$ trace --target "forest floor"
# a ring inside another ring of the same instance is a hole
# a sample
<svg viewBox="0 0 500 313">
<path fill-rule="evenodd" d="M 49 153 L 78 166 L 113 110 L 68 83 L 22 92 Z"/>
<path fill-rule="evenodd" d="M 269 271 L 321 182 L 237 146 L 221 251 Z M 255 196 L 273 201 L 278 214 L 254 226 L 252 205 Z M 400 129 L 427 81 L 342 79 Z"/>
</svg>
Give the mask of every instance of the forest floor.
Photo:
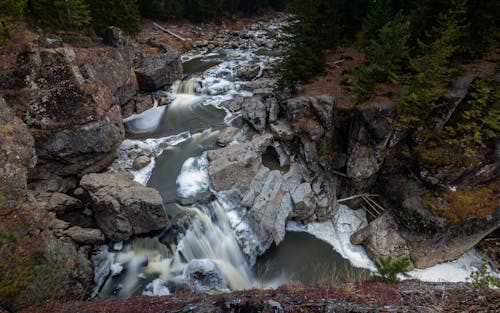
<svg viewBox="0 0 500 313">
<path fill-rule="evenodd" d="M 192 312 L 330 312 L 500 312 L 500 290 L 473 290 L 465 284 L 437 283 L 428 283 L 412 280 L 408 280 L 395 285 L 377 282 L 367 282 L 356 284 L 346 284 L 335 286 L 324 286 L 306 287 L 296 283 L 292 283 L 276 289 L 268 290 L 258 289 L 228 293 L 179 293 L 168 296 L 158 297 L 149 297 L 145 296 L 127 299 L 120 299 L 101 301 L 78 301 L 49 305 L 44 307 L 30 308 L 20 311 L 26 313 L 75 313 L 120 312 L 127 313 Z"/>
</svg>

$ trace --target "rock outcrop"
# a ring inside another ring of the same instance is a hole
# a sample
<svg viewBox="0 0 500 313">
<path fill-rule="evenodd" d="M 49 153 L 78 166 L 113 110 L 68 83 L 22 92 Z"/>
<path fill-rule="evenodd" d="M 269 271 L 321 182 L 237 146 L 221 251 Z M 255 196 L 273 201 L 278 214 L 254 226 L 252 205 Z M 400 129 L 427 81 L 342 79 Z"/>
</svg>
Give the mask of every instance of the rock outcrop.
<svg viewBox="0 0 500 313">
<path fill-rule="evenodd" d="M 56 173 L 61 176 L 65 176 L 102 170 L 111 163 L 116 154 L 116 150 L 124 135 L 120 107 L 132 99 L 137 90 L 137 82 L 132 67 L 133 52 L 128 44 L 124 44 L 119 47 L 72 48 L 66 47 L 46 48 L 30 45 L 17 58 L 17 63 L 2 66 L 0 73 L 0 92 L 5 93 L 8 104 L 30 129 L 35 141 L 38 164 L 31 174 L 31 178 L 45 178 L 51 173 Z"/>
<path fill-rule="evenodd" d="M 141 52 L 137 53 L 134 65 L 135 76 L 136 75 L 140 90 L 145 91 L 154 91 L 164 87 L 178 79 L 182 76 L 182 64 L 180 58 L 180 54 L 166 45 L 157 45 L 157 53 L 155 54 Z"/>
<path fill-rule="evenodd" d="M 129 175 L 121 174 L 105 174 L 89 174 L 83 177 L 80 183 L 81 187 L 90 195 L 90 207 L 92 208 L 97 225 L 102 231 L 108 239 L 115 241 L 123 241 L 128 239 L 133 235 L 148 233 L 155 230 L 160 230 L 167 226 L 169 221 L 163 207 L 163 202 L 159 192 L 154 189 L 143 186 L 133 181 Z"/>
</svg>

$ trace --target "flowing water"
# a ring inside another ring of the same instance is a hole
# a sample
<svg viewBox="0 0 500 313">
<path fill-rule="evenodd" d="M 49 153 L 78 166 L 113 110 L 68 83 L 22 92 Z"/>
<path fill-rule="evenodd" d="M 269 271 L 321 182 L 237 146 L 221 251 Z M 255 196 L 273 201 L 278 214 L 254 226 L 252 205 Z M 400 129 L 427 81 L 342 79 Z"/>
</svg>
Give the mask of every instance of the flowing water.
<svg viewBox="0 0 500 313">
<path fill-rule="evenodd" d="M 226 201 L 223 196 L 216 193 L 210 188 L 205 151 L 216 148 L 216 139 L 220 129 L 231 123 L 236 116 L 224 110 L 219 104 L 237 95 L 252 96 L 250 92 L 243 90 L 244 82 L 237 80 L 237 67 L 259 64 L 262 69 L 275 59 L 272 53 L 261 53 L 256 50 L 226 50 L 222 51 L 198 51 L 183 56 L 186 78 L 173 84 L 170 89 L 163 91 L 172 101 L 168 106 L 156 106 L 141 114 L 134 115 L 124 120 L 128 136 L 121 148 L 120 157 L 112 168 L 122 168 L 132 173 L 137 181 L 158 190 L 163 197 L 166 210 L 176 225 L 156 236 L 136 238 L 123 244 L 116 244 L 109 252 L 106 246 L 97 257 L 103 260 L 97 280 L 106 280 L 97 295 L 101 298 L 127 297 L 141 294 L 154 295 L 164 295 L 169 293 L 167 286 L 178 285 L 185 281 L 188 264 L 193 260 L 214 264 L 220 269 L 230 291 L 257 287 L 274 287 L 290 281 L 300 281 L 305 284 L 324 283 L 339 281 L 354 281 L 366 277 L 373 266 L 362 247 L 349 245 L 349 236 L 367 221 L 362 210 L 353 211 L 343 205 L 335 218 L 325 223 L 315 223 L 306 226 L 290 223 L 283 243 L 270 249 L 252 265 L 242 251 L 240 242 L 235 234 L 235 228 L 245 228 L 236 204 Z M 134 153 L 145 149 L 150 150 L 153 156 L 151 164 L 139 171 L 134 171 L 131 166 Z M 215 199 L 188 206 L 179 205 L 178 196 L 185 198 L 209 192 L 215 193 Z M 275 151 L 271 149 L 264 154 L 263 163 L 272 169 L 279 169 Z M 247 241 L 258 241 L 258 237 L 246 230 Z M 106 269 L 112 273 L 107 278 Z"/>
</svg>

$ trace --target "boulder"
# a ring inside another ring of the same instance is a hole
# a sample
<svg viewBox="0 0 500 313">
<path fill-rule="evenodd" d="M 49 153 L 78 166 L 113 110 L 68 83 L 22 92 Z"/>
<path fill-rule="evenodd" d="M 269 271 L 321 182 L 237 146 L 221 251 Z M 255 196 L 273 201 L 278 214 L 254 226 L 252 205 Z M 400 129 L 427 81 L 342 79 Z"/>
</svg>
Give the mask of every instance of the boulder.
<svg viewBox="0 0 500 313">
<path fill-rule="evenodd" d="M 65 235 L 71 238 L 75 241 L 80 244 L 88 244 L 92 245 L 104 243 L 105 239 L 104 234 L 100 231 L 102 230 L 96 229 L 82 228 L 78 226 L 74 226 L 69 228 L 64 231 L 64 235 Z"/>
<path fill-rule="evenodd" d="M 272 144 L 273 136 L 267 133 L 266 135 L 260 136 L 248 143 L 238 144 L 232 145 L 221 149 L 210 151 L 207 154 L 209 162 L 208 171 L 211 183 L 214 189 L 218 191 L 227 190 L 234 188 L 239 190 L 242 196 L 249 190 L 249 184 L 254 178 L 262 163 L 261 153 L 263 153 L 268 146 Z"/>
<path fill-rule="evenodd" d="M 259 97 L 252 97 L 246 99 L 243 104 L 243 117 L 254 129 L 258 131 L 262 131 L 266 129 L 267 125 L 267 111 L 266 107 Z"/>
<path fill-rule="evenodd" d="M 46 208 L 48 210 L 54 212 L 58 215 L 61 215 L 65 213 L 83 208 L 83 203 L 78 199 L 62 193 L 54 192 L 48 202 Z"/>
<path fill-rule="evenodd" d="M 247 80 L 248 81 L 254 79 L 260 72 L 260 67 L 258 64 L 254 64 L 247 67 L 240 68 L 237 73 L 243 80 Z"/>
<path fill-rule="evenodd" d="M 291 198 L 289 193 L 285 189 L 283 183 L 283 178 L 279 170 L 276 170 L 269 172 L 263 185 L 260 193 L 255 199 L 252 207 L 250 211 L 251 216 L 270 234 L 275 244 L 277 245 L 284 239 L 286 222 L 289 214 L 293 209 Z"/>
<path fill-rule="evenodd" d="M 91 205 L 97 225 L 101 229 L 108 239 L 115 241 L 123 241 L 128 239 L 133 235 L 144 234 L 156 230 L 162 229 L 168 225 L 169 219 L 166 214 L 163 207 L 163 202 L 159 192 L 152 188 L 145 187 L 138 183 L 133 181 L 129 175 L 121 174 L 112 174 L 104 173 L 102 174 L 89 174 L 84 176 L 80 182 L 81 187 L 89 194 L 91 201 Z"/>
<path fill-rule="evenodd" d="M 184 276 L 187 281 L 194 287 L 197 292 L 213 290 L 220 291 L 228 291 L 227 281 L 219 266 L 209 259 L 195 259 L 190 261 L 184 271 Z"/>
<path fill-rule="evenodd" d="M 32 131 L 36 145 L 36 150 L 39 160 L 36 168 L 29 173 L 32 179 L 42 179 L 56 172 L 59 176 L 79 175 L 87 171 L 101 171 L 111 163 L 124 136 L 120 106 L 131 100 L 136 93 L 137 85 L 135 75 L 132 71 L 132 51 L 128 45 L 119 48 L 95 47 L 87 49 L 79 48 L 41 48 L 32 45 L 27 47 L 25 53 L 20 53 L 17 60 L 10 65 L 5 65 L 0 72 L 0 89 L 7 90 L 9 104 L 16 113 Z"/>
<path fill-rule="evenodd" d="M 163 296 L 170 295 L 170 292 L 167 286 L 167 282 L 159 278 L 157 278 L 147 285 L 144 290 L 142 294 L 148 296 Z"/>
<path fill-rule="evenodd" d="M 225 127 L 219 134 L 217 138 L 217 144 L 220 146 L 224 147 L 231 143 L 237 134 L 239 133 L 240 129 L 235 127 Z"/>
<path fill-rule="evenodd" d="M 351 236 L 350 240 L 352 244 L 363 244 L 369 257 L 373 260 L 383 257 L 390 257 L 394 259 L 405 256 L 410 257 L 410 250 L 406 241 L 399 232 L 393 216 L 389 211 L 387 211 L 371 222 L 365 227 L 359 230 Z"/>
<path fill-rule="evenodd" d="M 154 91 L 166 86 L 181 78 L 183 72 L 182 65 L 179 53 L 173 50 L 171 50 L 165 53 L 156 54 L 138 53 L 135 63 L 135 72 L 140 90 L 145 91 Z"/>
<path fill-rule="evenodd" d="M 135 170 L 139 170 L 147 166 L 151 161 L 150 157 L 142 155 L 140 156 L 138 156 L 134 161 L 132 167 Z"/>
<path fill-rule="evenodd" d="M 119 47 L 127 44 L 127 41 L 123 32 L 120 28 L 113 26 L 109 26 L 106 30 L 103 37 L 103 43 L 114 47 Z"/>
<path fill-rule="evenodd" d="M 301 220 L 305 220 L 309 218 L 314 214 L 316 207 L 316 200 L 310 184 L 308 183 L 302 183 L 292 192 L 293 210 L 293 215 Z"/>
</svg>

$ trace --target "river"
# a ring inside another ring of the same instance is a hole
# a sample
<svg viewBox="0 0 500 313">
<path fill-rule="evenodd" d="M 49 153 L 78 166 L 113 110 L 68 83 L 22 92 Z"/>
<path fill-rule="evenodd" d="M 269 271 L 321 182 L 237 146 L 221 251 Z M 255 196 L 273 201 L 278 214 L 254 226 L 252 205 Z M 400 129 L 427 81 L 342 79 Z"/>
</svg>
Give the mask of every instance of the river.
<svg viewBox="0 0 500 313">
<path fill-rule="evenodd" d="M 293 281 L 299 281 L 304 284 L 314 284 L 361 280 L 366 278 L 374 267 L 361 246 L 350 246 L 349 236 L 367 221 L 362 210 L 353 211 L 343 205 L 331 221 L 304 226 L 296 223 L 289 223 L 285 240 L 277 247 L 273 246 L 252 264 L 244 254 L 234 232 L 235 224 L 240 222 L 233 212 L 234 207 L 210 188 L 205 151 L 217 148 L 216 140 L 220 130 L 239 118 L 238 114 L 231 113 L 222 107 L 221 103 L 237 95 L 245 97 L 252 96 L 251 92 L 245 90 L 245 82 L 238 79 L 238 69 L 254 64 L 261 66 L 258 76 L 277 59 L 270 53 L 264 53 L 257 49 L 221 49 L 213 51 L 204 50 L 191 52 L 183 55 L 184 78 L 176 82 L 167 90 L 157 91 L 155 97 L 162 93 L 171 100 L 169 106 L 155 106 L 146 112 L 132 116 L 124 120 L 128 137 L 121 146 L 119 158 L 111 168 L 130 171 L 138 182 L 158 190 L 162 196 L 167 213 L 172 217 L 174 226 L 153 237 L 139 237 L 128 242 L 116 244 L 111 248 L 103 247 L 100 255 L 111 274 L 104 270 L 97 280 L 104 283 L 96 292 L 98 298 L 119 298 L 140 295 L 167 295 L 175 288 L 182 288 L 193 264 L 206 268 L 215 265 L 220 271 L 222 282 L 216 282 L 221 291 L 255 288 L 271 288 Z M 131 166 L 133 159 L 137 152 L 146 149 L 152 153 L 152 162 L 140 171 L 134 171 Z M 469 255 L 458 265 L 454 265 L 446 270 L 456 274 L 458 269 L 465 269 L 460 273 L 462 281 L 470 272 L 471 264 L 476 264 L 480 258 L 475 255 Z M 215 194 L 214 199 L 184 206 L 179 203 L 179 195 L 185 198 L 205 192 Z M 415 271 L 415 277 L 439 279 L 441 275 L 435 271 L 421 272 Z M 271 154 L 265 157 L 265 164 L 278 167 Z"/>
</svg>

